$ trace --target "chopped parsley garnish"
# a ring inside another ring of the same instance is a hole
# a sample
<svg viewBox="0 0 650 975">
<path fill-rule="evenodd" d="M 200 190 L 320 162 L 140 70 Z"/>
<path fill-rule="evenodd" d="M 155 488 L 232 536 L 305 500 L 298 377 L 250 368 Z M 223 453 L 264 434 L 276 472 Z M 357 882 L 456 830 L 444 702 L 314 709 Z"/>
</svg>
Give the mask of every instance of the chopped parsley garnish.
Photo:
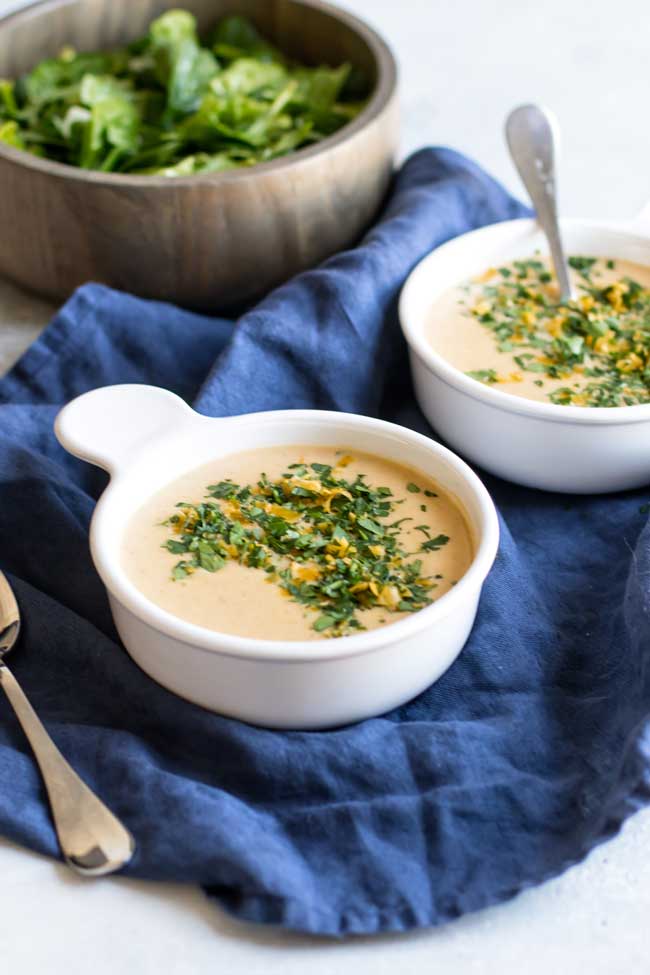
<svg viewBox="0 0 650 975">
<path fill-rule="evenodd" d="M 572 256 L 568 258 L 568 263 L 570 267 L 579 272 L 586 278 L 589 278 L 592 270 L 597 262 L 597 258 L 593 258 L 581 256 Z"/>
<path fill-rule="evenodd" d="M 341 636 L 363 629 L 362 611 L 381 606 L 389 612 L 415 612 L 432 602 L 431 592 L 439 584 L 430 576 L 422 576 L 422 560 L 402 548 L 399 526 L 410 518 L 390 519 L 404 499 L 394 498 L 389 488 L 372 488 L 361 473 L 349 481 L 328 464 L 294 464 L 276 481 L 262 474 L 257 484 L 242 486 L 227 479 L 207 487 L 208 497 L 200 503 L 179 502 L 176 512 L 165 523 L 174 533 L 163 545 L 171 553 L 182 556 L 172 570 L 172 580 L 186 579 L 198 570 L 215 573 L 230 560 L 265 571 L 268 581 L 279 586 L 290 598 L 317 614 L 312 626 L 315 631 L 326 636 Z M 450 540 L 442 533 L 433 538 L 427 524 L 417 527 L 426 536 L 419 551 L 437 551 Z M 423 490 L 410 482 L 406 489 L 416 494 Z M 425 496 L 436 497 L 435 492 L 424 490 Z"/>
<path fill-rule="evenodd" d="M 615 262 L 580 256 L 571 256 L 568 263 L 578 273 L 577 298 L 567 302 L 558 301 L 556 290 L 548 285 L 552 277 L 543 263 L 537 259 L 514 262 L 510 275 L 504 275 L 504 268 L 490 270 L 480 278 L 481 288 L 470 312 L 481 325 L 492 332 L 495 344 L 500 352 L 512 353 L 516 371 L 501 376 L 495 369 L 473 370 L 466 375 L 488 385 L 522 381 L 524 372 L 564 383 L 546 394 L 554 404 L 605 407 L 616 407 L 650 402 L 650 290 L 626 275 L 606 284 L 597 282 L 604 268 L 615 271 Z M 543 386 L 544 379 L 532 380 L 538 386 Z"/>
<path fill-rule="evenodd" d="M 421 545 L 421 550 L 426 551 L 437 551 L 449 542 L 450 538 L 442 533 L 434 538 L 428 540 Z"/>
<path fill-rule="evenodd" d="M 467 375 L 478 381 L 486 384 L 490 384 L 498 382 L 498 376 L 495 370 L 491 369 L 487 369 L 483 370 L 468 371 Z"/>
</svg>

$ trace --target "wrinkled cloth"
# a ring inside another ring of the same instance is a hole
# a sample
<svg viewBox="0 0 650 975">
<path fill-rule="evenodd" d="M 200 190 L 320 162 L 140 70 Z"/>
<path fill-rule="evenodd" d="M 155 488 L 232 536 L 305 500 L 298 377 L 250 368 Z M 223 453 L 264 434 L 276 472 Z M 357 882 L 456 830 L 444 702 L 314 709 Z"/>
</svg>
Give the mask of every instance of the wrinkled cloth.
<svg viewBox="0 0 650 975">
<path fill-rule="evenodd" d="M 198 315 L 89 284 L 78 291 L 0 385 L 0 566 L 11 576 L 24 616 L 24 632 L 12 660 L 16 674 L 64 755 L 132 830 L 139 846 L 128 875 L 198 884 L 237 917 L 327 935 L 397 931 L 439 923 L 506 898 L 565 869 L 618 829 L 623 819 L 649 799 L 649 784 L 642 735 L 650 706 L 649 528 L 645 505 L 650 489 L 612 496 L 568 497 L 537 492 L 485 477 L 500 512 L 502 544 L 485 586 L 475 627 L 463 652 L 444 677 L 413 701 L 376 719 L 326 732 L 272 732 L 218 716 L 173 696 L 144 675 L 121 647 L 88 548 L 88 524 L 106 475 L 66 454 L 53 437 L 52 424 L 59 406 L 88 389 L 111 383 L 142 382 L 168 387 L 214 417 L 275 408 L 316 407 L 379 415 L 435 436 L 414 404 L 405 351 L 396 320 L 396 298 L 408 272 L 422 256 L 445 240 L 478 226 L 520 215 L 526 211 L 476 165 L 450 150 L 421 150 L 398 173 L 381 217 L 359 245 L 278 289 L 237 323 Z M 43 854 L 59 855 L 42 783 L 24 737 L 7 705 L 0 700 L 0 833 Z"/>
</svg>

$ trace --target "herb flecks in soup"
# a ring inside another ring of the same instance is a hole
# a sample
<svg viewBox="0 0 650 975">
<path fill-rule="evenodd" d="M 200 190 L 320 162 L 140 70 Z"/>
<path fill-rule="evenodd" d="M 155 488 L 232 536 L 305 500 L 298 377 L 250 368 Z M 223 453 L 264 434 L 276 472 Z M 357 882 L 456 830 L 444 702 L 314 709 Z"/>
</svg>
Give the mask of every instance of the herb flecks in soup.
<svg viewBox="0 0 650 975">
<path fill-rule="evenodd" d="M 180 617 L 220 631 L 271 639 L 310 639 L 341 636 L 383 625 L 422 609 L 450 588 L 468 568 L 472 553 L 467 525 L 457 506 L 426 478 L 409 469 L 371 455 L 349 454 L 330 448 L 291 447 L 266 449 L 226 457 L 168 487 L 136 514 L 125 537 L 124 561 L 128 574 L 145 595 Z"/>
<path fill-rule="evenodd" d="M 650 268 L 628 262 L 576 256 L 569 258 L 577 298 L 567 302 L 560 301 L 557 286 L 547 261 L 536 259 L 517 261 L 488 271 L 475 280 L 448 293 L 436 307 L 430 332 L 432 344 L 442 356 L 473 378 L 515 395 L 567 406 L 616 407 L 650 402 Z"/>
<path fill-rule="evenodd" d="M 380 606 L 389 611 L 413 612 L 432 602 L 430 592 L 438 586 L 431 576 L 422 576 L 422 562 L 400 544 L 400 518 L 395 519 L 399 503 L 387 486 L 372 487 L 361 473 L 349 481 L 327 464 L 317 462 L 309 464 L 293 463 L 278 480 L 270 480 L 264 473 L 255 484 L 239 485 L 228 479 L 208 487 L 209 500 L 199 504 L 180 503 L 181 510 L 167 521 L 177 536 L 165 542 L 171 553 L 184 555 L 171 572 L 174 579 L 183 578 L 200 568 L 215 573 L 230 559 L 267 573 L 270 582 L 277 583 L 287 595 L 318 612 L 312 628 L 335 635 L 363 627 L 359 616 L 364 609 Z M 442 533 L 432 538 L 429 525 L 422 525 L 423 539 L 417 551 L 437 551 L 451 539 Z"/>
</svg>

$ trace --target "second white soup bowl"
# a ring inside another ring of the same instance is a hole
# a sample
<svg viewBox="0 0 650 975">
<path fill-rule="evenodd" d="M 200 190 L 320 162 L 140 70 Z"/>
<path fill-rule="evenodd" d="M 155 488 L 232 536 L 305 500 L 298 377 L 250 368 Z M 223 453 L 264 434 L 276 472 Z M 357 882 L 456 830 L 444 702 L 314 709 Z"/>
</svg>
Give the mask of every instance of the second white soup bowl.
<svg viewBox="0 0 650 975">
<path fill-rule="evenodd" d="M 444 244 L 421 261 L 408 278 L 401 295 L 399 311 L 402 328 L 407 341 L 416 396 L 423 413 L 446 442 L 487 471 L 525 486 L 569 493 L 601 493 L 637 487 L 650 482 L 650 404 L 609 408 L 566 406 L 524 399 L 480 383 L 456 368 L 437 353 L 429 335 L 438 297 L 448 290 L 492 267 L 549 252 L 545 239 L 534 219 L 517 219 L 473 231 Z M 567 254 L 619 259 L 650 265 L 650 213 L 644 212 L 629 226 L 603 225 L 587 220 L 565 220 L 560 223 Z"/>
<path fill-rule="evenodd" d="M 95 508 L 90 537 L 93 561 L 106 587 L 117 630 L 131 656 L 149 676 L 181 696 L 222 714 L 270 727 L 304 729 L 334 726 L 379 714 L 410 700 L 438 678 L 458 656 L 473 625 L 482 585 L 493 563 L 498 545 L 498 521 L 491 499 L 477 476 L 454 454 L 428 438 L 395 425 L 362 416 L 307 410 L 270 412 L 216 420 L 196 413 L 174 394 L 155 387 L 129 385 L 100 388 L 79 397 L 62 410 L 56 421 L 57 438 L 71 453 L 107 470 L 112 480 Z M 122 540 L 130 518 L 153 494 L 188 471 L 221 457 L 251 449 L 292 444 L 334 446 L 372 453 L 416 469 L 437 482 L 461 506 L 474 539 L 474 560 L 456 586 L 429 607 L 382 628 L 342 638 L 286 642 L 248 638 L 217 632 L 183 621 L 148 600 L 131 582 L 121 563 Z"/>
</svg>

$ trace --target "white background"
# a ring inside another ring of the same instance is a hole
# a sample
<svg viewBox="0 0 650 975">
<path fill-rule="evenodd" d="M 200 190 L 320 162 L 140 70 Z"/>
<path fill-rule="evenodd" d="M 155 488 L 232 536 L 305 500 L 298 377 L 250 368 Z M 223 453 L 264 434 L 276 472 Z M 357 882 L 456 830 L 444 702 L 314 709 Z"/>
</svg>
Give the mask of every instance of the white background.
<svg viewBox="0 0 650 975">
<path fill-rule="evenodd" d="M 42 975 L 194 975 L 202 971 L 231 975 L 363 975 L 443 973 L 447 975 L 521 975 L 563 975 L 583 969 L 593 975 L 646 975 L 650 970 L 650 810 L 633 817 L 619 837 L 596 850 L 583 865 L 505 905 L 466 918 L 435 931 L 338 943 L 297 937 L 233 922 L 192 889 L 114 879 L 82 882 L 64 868 L 0 841 L 0 974 Z M 560 187 L 564 213 L 583 216 L 630 217 L 650 198 L 650 6 L 646 0 L 397 0 L 350 0 L 343 4 L 376 25 L 396 51 L 400 62 L 404 124 L 403 153 L 426 143 L 451 145 L 473 155 L 517 193 L 520 187 L 504 150 L 501 131 L 504 115 L 515 104 L 536 99 L 556 109 L 563 131 L 563 160 Z M 48 319 L 52 308 L 0 281 L 0 369 L 9 365 Z M 0 9 L 20 5 L 0 1 Z"/>
</svg>

